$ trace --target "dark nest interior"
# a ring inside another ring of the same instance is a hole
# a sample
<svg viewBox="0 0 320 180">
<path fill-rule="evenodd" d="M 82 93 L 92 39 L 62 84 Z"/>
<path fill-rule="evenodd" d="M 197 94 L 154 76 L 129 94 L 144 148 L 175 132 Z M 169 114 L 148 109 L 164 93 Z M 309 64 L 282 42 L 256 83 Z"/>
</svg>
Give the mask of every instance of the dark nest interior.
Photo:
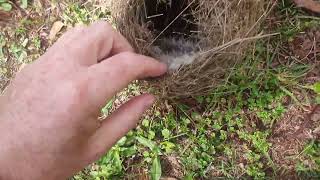
<svg viewBox="0 0 320 180">
<path fill-rule="evenodd" d="M 270 2 L 263 0 L 195 0 L 119 0 L 112 3 L 112 12 L 117 29 L 126 37 L 136 50 L 139 53 L 152 56 L 163 63 L 167 63 L 169 68 L 169 72 L 166 76 L 148 81 L 146 87 L 151 87 L 158 93 L 159 97 L 169 99 L 184 98 L 209 94 L 219 84 L 224 81 L 234 66 L 242 61 L 245 54 L 253 44 L 255 40 L 260 38 L 260 25 L 270 9 Z"/>
<path fill-rule="evenodd" d="M 196 37 L 196 33 L 198 29 L 197 27 L 196 20 L 192 13 L 192 8 L 196 7 L 197 1 L 191 7 L 188 0 L 177 0 L 171 1 L 165 2 L 167 1 L 147 0 L 149 1 L 144 1 L 144 11 L 142 11 L 141 17 L 143 17 L 142 23 L 148 24 L 149 25 L 148 29 L 155 34 L 161 34 L 160 38 L 166 37 L 167 38 L 171 37 L 174 38 L 185 38 Z"/>
</svg>

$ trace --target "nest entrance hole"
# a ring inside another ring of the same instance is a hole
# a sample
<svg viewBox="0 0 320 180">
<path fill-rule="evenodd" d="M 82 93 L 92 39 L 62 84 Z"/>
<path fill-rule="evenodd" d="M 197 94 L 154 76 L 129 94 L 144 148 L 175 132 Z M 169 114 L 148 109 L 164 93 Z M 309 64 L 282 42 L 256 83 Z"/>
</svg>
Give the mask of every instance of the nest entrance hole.
<svg viewBox="0 0 320 180">
<path fill-rule="evenodd" d="M 183 0 L 144 0 L 144 15 L 143 19 L 144 23 L 148 24 L 148 29 L 156 35 L 162 33 L 159 38 L 177 38 L 175 39 L 183 38 L 187 39 L 196 37 L 197 32 L 198 28 L 196 21 L 196 19 L 193 14 L 193 9 L 197 7 L 197 1 Z"/>
</svg>

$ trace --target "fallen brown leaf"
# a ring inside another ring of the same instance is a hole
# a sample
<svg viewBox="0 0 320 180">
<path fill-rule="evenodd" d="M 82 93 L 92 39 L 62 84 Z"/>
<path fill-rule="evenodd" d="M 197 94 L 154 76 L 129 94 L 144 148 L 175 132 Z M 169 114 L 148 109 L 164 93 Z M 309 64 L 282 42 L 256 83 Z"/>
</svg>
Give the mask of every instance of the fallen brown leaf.
<svg viewBox="0 0 320 180">
<path fill-rule="evenodd" d="M 60 21 L 56 21 L 53 25 L 50 31 L 49 38 L 49 40 L 53 41 L 58 33 L 60 32 L 64 25 L 64 23 Z"/>
<path fill-rule="evenodd" d="M 0 21 L 2 21 L 6 22 L 10 20 L 11 14 L 8 12 L 7 12 L 0 10 Z"/>
<path fill-rule="evenodd" d="M 299 7 L 304 8 L 311 11 L 316 13 L 320 13 L 320 2 L 317 2 L 313 0 L 294 0 L 295 4 Z"/>
</svg>

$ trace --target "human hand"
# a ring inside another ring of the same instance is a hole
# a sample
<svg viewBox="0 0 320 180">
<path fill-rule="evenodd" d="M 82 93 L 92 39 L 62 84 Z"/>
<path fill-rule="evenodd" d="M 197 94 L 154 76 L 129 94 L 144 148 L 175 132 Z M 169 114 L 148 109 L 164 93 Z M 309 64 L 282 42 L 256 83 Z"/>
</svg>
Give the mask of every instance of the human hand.
<svg viewBox="0 0 320 180">
<path fill-rule="evenodd" d="M 30 179 L 34 180 L 43 179 L 66 179 L 100 157 L 131 129 L 134 128 L 140 117 L 154 102 L 154 97 L 148 94 L 133 98 L 102 122 L 98 120 L 100 110 L 116 93 L 124 88 L 133 80 L 161 75 L 166 72 L 166 66 L 149 57 L 136 54 L 126 40 L 108 24 L 104 22 L 99 22 L 87 27 L 78 27 L 68 32 L 41 57 L 33 63 L 25 67 L 16 77 L 0 98 L 0 179 Z"/>
</svg>

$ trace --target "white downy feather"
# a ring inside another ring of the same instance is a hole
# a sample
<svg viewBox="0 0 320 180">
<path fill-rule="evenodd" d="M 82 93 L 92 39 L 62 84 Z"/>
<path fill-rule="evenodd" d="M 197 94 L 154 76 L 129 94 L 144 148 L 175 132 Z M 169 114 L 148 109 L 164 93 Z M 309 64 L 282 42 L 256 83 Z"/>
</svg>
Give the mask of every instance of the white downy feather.
<svg viewBox="0 0 320 180">
<path fill-rule="evenodd" d="M 162 62 L 167 64 L 170 72 L 174 71 L 178 69 L 184 65 L 188 65 L 194 62 L 198 56 L 199 54 L 199 49 L 197 45 L 193 41 L 189 41 L 182 38 L 178 39 L 170 38 L 166 38 L 158 41 L 155 45 L 151 47 L 151 52 L 150 52 L 152 56 Z"/>
</svg>

